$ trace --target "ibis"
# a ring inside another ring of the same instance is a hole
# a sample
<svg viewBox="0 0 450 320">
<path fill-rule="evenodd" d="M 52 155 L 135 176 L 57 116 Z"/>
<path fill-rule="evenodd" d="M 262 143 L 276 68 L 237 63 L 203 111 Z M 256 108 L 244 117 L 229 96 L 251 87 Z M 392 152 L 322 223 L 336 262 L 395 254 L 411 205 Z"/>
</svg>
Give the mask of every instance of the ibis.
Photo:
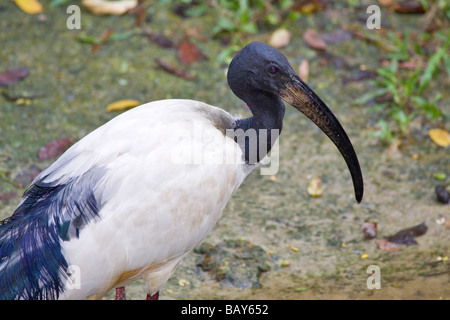
<svg viewBox="0 0 450 320">
<path fill-rule="evenodd" d="M 236 117 L 220 108 L 199 101 L 175 99 L 150 102 L 122 113 L 75 143 L 52 164 L 38 175 L 27 189 L 12 216 L 0 222 L 0 299 L 100 299 L 113 289 L 122 294 L 126 285 L 138 279 L 144 279 L 149 299 L 157 298 L 160 291 L 183 258 L 204 239 L 217 222 L 230 198 L 247 176 L 258 167 L 273 147 L 282 129 L 286 102 L 311 119 L 336 145 L 346 162 L 352 178 L 356 201 L 361 202 L 363 195 L 363 179 L 356 153 L 344 129 L 325 103 L 297 76 L 287 59 L 279 50 L 261 42 L 252 42 L 235 55 L 228 68 L 227 81 L 233 93 L 248 105 L 253 116 L 244 119 Z"/>
</svg>

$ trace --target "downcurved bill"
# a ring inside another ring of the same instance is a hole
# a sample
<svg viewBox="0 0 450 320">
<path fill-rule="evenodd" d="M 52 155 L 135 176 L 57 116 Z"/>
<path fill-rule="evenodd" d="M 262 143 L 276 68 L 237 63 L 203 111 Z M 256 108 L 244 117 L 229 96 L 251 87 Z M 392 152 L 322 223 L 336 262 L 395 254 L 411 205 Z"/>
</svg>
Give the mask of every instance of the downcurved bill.
<svg viewBox="0 0 450 320">
<path fill-rule="evenodd" d="M 280 94 L 281 98 L 286 102 L 290 104 L 305 115 L 319 127 L 333 142 L 337 147 L 344 158 L 351 174 L 353 182 L 356 201 L 360 203 L 363 196 L 363 180 L 361 170 L 358 159 L 350 140 L 345 131 L 337 119 L 331 111 L 321 99 L 297 76 L 293 76 L 290 81 L 286 83 Z"/>
</svg>

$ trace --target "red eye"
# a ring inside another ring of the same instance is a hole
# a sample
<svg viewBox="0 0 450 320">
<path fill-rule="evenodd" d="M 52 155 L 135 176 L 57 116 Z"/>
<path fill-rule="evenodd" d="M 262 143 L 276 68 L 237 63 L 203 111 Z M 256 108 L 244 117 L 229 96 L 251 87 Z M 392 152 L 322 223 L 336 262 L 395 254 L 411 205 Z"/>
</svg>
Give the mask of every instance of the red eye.
<svg viewBox="0 0 450 320">
<path fill-rule="evenodd" d="M 275 74 L 279 71 L 279 68 L 275 66 L 270 66 L 268 70 L 270 72 L 268 73 Z"/>
</svg>

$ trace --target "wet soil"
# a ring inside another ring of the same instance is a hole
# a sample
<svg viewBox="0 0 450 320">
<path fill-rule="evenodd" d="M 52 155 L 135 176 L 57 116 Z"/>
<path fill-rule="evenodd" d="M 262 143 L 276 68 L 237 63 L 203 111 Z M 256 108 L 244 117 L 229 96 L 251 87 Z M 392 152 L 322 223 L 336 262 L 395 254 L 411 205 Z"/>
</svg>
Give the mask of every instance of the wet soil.
<svg viewBox="0 0 450 320">
<path fill-rule="evenodd" d="M 343 160 L 333 144 L 305 117 L 288 106 L 279 152 L 280 164 L 276 175 L 267 176 L 256 170 L 246 180 L 230 201 L 217 225 L 205 240 L 210 246 L 224 250 L 192 252 L 184 259 L 160 295 L 162 299 L 450 299 L 449 229 L 439 223 L 441 216 L 450 217 L 450 206 L 437 202 L 434 189 L 437 184 L 450 185 L 450 168 L 449 149 L 436 146 L 427 135 L 434 124 L 419 118 L 413 121 L 410 140 L 394 151 L 370 137 L 380 116 L 353 101 L 373 88 L 365 81 L 345 83 L 341 79 L 363 68 L 376 68 L 383 54 L 380 48 L 355 38 L 331 46 L 326 50 L 335 57 L 323 66 L 319 53 L 306 46 L 301 35 L 308 26 L 329 32 L 345 21 L 355 23 L 365 16 L 365 10 L 353 11 L 344 7 L 341 11 L 325 11 L 303 17 L 286 25 L 294 34 L 290 44 L 282 50 L 296 69 L 305 57 L 310 63 L 309 84 L 336 114 L 352 141 L 359 157 L 365 181 L 365 194 L 362 204 L 355 203 L 350 175 Z M 93 55 L 90 45 L 75 40 L 79 36 L 98 36 L 110 27 L 124 33 L 134 24 L 134 17 L 96 17 L 82 10 L 82 30 L 67 30 L 65 7 L 46 7 L 42 15 L 27 15 L 19 11 L 12 1 L 0 4 L 1 70 L 26 65 L 31 74 L 21 82 L 2 89 L 9 96 L 19 96 L 30 100 L 28 105 L 19 105 L 0 96 L 0 168 L 13 181 L 20 173 L 32 175 L 33 170 L 46 168 L 52 161 L 38 161 L 38 149 L 48 142 L 61 137 L 77 140 L 116 115 L 105 111 L 107 104 L 120 99 L 136 99 L 143 102 L 168 98 L 186 98 L 204 101 L 235 113 L 248 114 L 226 85 L 225 67 L 214 59 L 224 47 L 219 40 L 194 41 L 209 58 L 195 63 L 187 70 L 197 77 L 192 82 L 166 73 L 155 64 L 154 58 L 165 57 L 170 63 L 179 64 L 174 50 L 162 48 L 137 35 L 121 41 L 108 41 Z M 214 18 L 207 15 L 193 20 L 180 18 L 165 7 L 154 6 L 150 27 L 176 41 L 183 38 L 183 27 L 198 28 L 208 37 Z M 417 239 L 418 245 L 404 246 L 398 253 L 377 249 L 376 241 L 423 222 L 428 226 L 427 232 Z M 0 202 L 0 219 L 11 215 L 27 185 L 21 187 L 1 179 L 0 193 L 10 195 Z M 449 113 L 449 81 L 446 73 L 440 73 L 432 85 L 444 95 L 443 111 Z M 401 28 L 416 29 L 419 18 L 409 15 L 389 15 L 389 21 Z M 325 189 L 321 197 L 311 198 L 306 190 L 311 177 L 321 177 Z M 381 289 L 367 289 L 369 265 L 380 267 Z M 145 299 L 145 283 L 138 281 L 126 288 L 128 299 Z M 366 221 L 378 222 L 378 238 L 365 240 L 360 226 Z M 206 253 L 215 261 L 229 261 L 218 265 L 224 276 L 217 277 L 218 269 L 204 267 Z M 242 281 L 229 281 L 229 270 L 242 276 Z M 270 29 L 252 38 L 267 41 Z M 446 173 L 446 179 L 438 181 L 434 178 L 436 173 Z M 243 246 L 229 250 L 227 243 L 237 243 Z M 259 249 L 247 253 L 249 247 Z M 113 298 L 113 292 L 105 298 Z"/>
</svg>

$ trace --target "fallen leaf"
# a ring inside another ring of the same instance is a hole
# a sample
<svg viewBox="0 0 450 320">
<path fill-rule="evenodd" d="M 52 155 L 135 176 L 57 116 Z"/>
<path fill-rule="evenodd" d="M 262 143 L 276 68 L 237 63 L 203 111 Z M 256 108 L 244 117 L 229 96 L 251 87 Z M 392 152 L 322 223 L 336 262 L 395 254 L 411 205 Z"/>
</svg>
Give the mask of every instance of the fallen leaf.
<svg viewBox="0 0 450 320">
<path fill-rule="evenodd" d="M 144 35 L 151 41 L 159 46 L 163 48 L 174 48 L 176 47 L 175 43 L 162 33 L 156 34 L 154 34 L 150 32 L 145 32 Z"/>
<path fill-rule="evenodd" d="M 442 147 L 448 147 L 446 146 L 450 145 L 450 133 L 447 131 L 443 129 L 435 128 L 437 129 L 432 129 L 429 131 L 429 135 L 433 142 L 438 145 Z"/>
<path fill-rule="evenodd" d="M 391 6 L 393 4 L 394 0 L 378 0 L 379 3 L 384 6 Z"/>
<path fill-rule="evenodd" d="M 361 258 L 364 259 L 368 258 L 368 254 L 363 254 L 362 253 Z"/>
<path fill-rule="evenodd" d="M 416 70 L 420 65 L 421 70 L 425 70 L 426 66 L 426 64 L 421 61 L 420 60 L 417 56 L 415 56 L 408 60 L 398 61 L 398 67 L 399 69 L 412 70 Z M 390 66 L 392 63 L 392 61 L 388 59 L 384 59 L 380 61 L 380 66 L 383 67 Z"/>
<path fill-rule="evenodd" d="M 416 245 L 417 243 L 414 238 L 422 235 L 425 234 L 428 228 L 425 223 L 422 223 L 418 225 L 407 229 L 404 229 L 398 232 L 394 235 L 386 237 L 384 238 L 388 241 L 396 244 L 409 245 Z"/>
<path fill-rule="evenodd" d="M 291 245 L 288 245 L 288 248 L 295 252 L 298 252 L 300 250 L 296 247 Z"/>
<path fill-rule="evenodd" d="M 437 185 L 435 188 L 435 190 L 436 196 L 438 201 L 445 204 L 449 204 L 450 202 L 450 194 L 446 187 L 441 185 Z"/>
<path fill-rule="evenodd" d="M 292 10 L 296 11 L 297 12 L 305 14 L 309 14 L 313 12 L 324 8 L 326 2 L 319 0 L 301 0 L 299 1 L 294 1 L 294 3 L 292 6 Z"/>
<path fill-rule="evenodd" d="M 290 262 L 287 260 L 283 260 L 280 264 L 281 267 L 286 267 L 290 265 Z"/>
<path fill-rule="evenodd" d="M 268 43 L 272 46 L 276 48 L 281 48 L 287 46 L 290 42 L 292 36 L 291 32 L 284 28 L 280 28 L 273 32 Z"/>
<path fill-rule="evenodd" d="M 115 29 L 113 28 L 109 28 L 103 32 L 99 37 L 96 42 L 96 43 L 93 44 L 91 50 L 92 53 L 96 53 L 101 47 L 103 43 L 104 43 L 115 33 Z"/>
<path fill-rule="evenodd" d="M 154 58 L 155 62 L 162 68 L 170 73 L 174 74 L 174 75 L 178 76 L 187 80 L 193 80 L 195 77 L 189 74 L 185 71 L 180 69 L 173 66 L 161 59 L 157 58 Z"/>
<path fill-rule="evenodd" d="M 205 57 L 201 51 L 199 50 L 197 46 L 186 40 L 181 40 L 178 44 L 178 56 L 180 60 L 183 65 L 188 66 L 197 61 L 205 59 Z"/>
<path fill-rule="evenodd" d="M 179 279 L 178 284 L 180 287 L 184 287 L 191 284 L 190 283 L 188 280 L 184 279 Z"/>
<path fill-rule="evenodd" d="M 437 173 L 433 175 L 434 179 L 439 180 L 445 180 L 446 178 L 446 174 L 441 172 L 442 173 Z"/>
<path fill-rule="evenodd" d="M 135 17 L 135 24 L 139 26 L 143 25 L 143 24 L 145 21 L 147 13 L 147 7 L 145 4 L 145 0 L 140 0 L 137 5 L 133 8 L 129 10 L 129 14 L 134 15 Z"/>
<path fill-rule="evenodd" d="M 421 3 L 421 1 L 417 0 L 406 0 L 402 1 L 392 3 L 392 8 L 393 8 L 395 12 L 402 13 L 417 13 L 421 14 L 425 12 L 425 10 Z"/>
<path fill-rule="evenodd" d="M 118 1 L 98 0 L 82 0 L 82 5 L 84 6 L 95 15 L 122 15 L 134 8 L 138 5 L 138 0 L 122 0 Z"/>
<path fill-rule="evenodd" d="M 315 29 L 307 29 L 303 35 L 303 38 L 306 43 L 312 48 L 318 50 L 325 50 L 327 46 L 325 42 L 320 36 Z"/>
<path fill-rule="evenodd" d="M 308 81 L 309 73 L 309 64 L 308 60 L 304 59 L 303 59 L 299 66 L 298 70 L 298 74 L 303 81 L 306 82 Z"/>
<path fill-rule="evenodd" d="M 48 160 L 54 158 L 58 156 L 64 152 L 70 147 L 73 142 L 73 140 L 71 139 L 65 138 L 62 138 L 51 141 L 42 147 L 40 149 L 38 153 L 38 157 L 40 161 L 43 161 Z"/>
<path fill-rule="evenodd" d="M 307 190 L 308 194 L 314 197 L 318 197 L 322 195 L 323 191 L 322 182 L 320 177 L 315 177 L 311 179 L 307 188 Z"/>
<path fill-rule="evenodd" d="M 18 67 L 20 68 L 15 68 L 9 69 L 1 73 L 0 74 L 0 86 L 4 86 L 2 87 L 8 86 L 15 83 L 19 81 L 25 77 L 29 74 L 29 69 L 25 67 Z"/>
<path fill-rule="evenodd" d="M 24 12 L 28 14 L 34 14 L 41 13 L 43 10 L 43 8 L 41 4 L 38 0 L 14 0 L 14 1 L 19 8 Z"/>
<path fill-rule="evenodd" d="M 403 248 L 399 245 L 395 243 L 390 242 L 385 239 L 382 239 L 377 241 L 377 248 L 383 251 L 393 252 L 397 252 L 402 250 Z"/>
<path fill-rule="evenodd" d="M 448 229 L 450 229 L 450 219 L 448 217 L 444 216 L 440 216 L 436 221 L 437 224 L 445 226 Z"/>
<path fill-rule="evenodd" d="M 182 24 L 180 26 L 183 30 L 184 34 L 186 38 L 191 38 L 196 39 L 202 42 L 206 42 L 208 39 L 208 37 L 203 34 L 203 28 L 202 26 L 190 27 L 188 25 Z"/>
<path fill-rule="evenodd" d="M 364 222 L 361 227 L 363 232 L 363 234 L 365 239 L 374 239 L 377 235 L 377 223 L 375 222 Z"/>
<path fill-rule="evenodd" d="M 135 107 L 141 104 L 139 101 L 131 99 L 122 99 L 124 100 L 119 100 L 112 103 L 107 106 L 106 109 L 107 112 L 117 111 L 121 111 L 126 109 Z"/>
</svg>

